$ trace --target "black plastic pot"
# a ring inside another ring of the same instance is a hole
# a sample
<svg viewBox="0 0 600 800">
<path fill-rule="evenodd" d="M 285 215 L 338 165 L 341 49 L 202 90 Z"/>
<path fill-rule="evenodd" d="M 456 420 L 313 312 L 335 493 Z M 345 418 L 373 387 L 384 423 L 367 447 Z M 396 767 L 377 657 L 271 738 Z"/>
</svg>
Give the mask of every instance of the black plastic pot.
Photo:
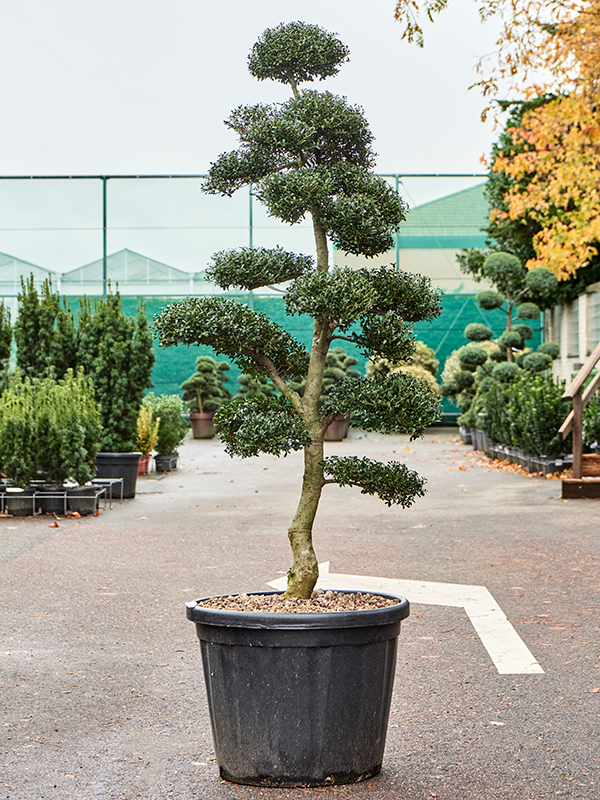
<svg viewBox="0 0 600 800">
<path fill-rule="evenodd" d="M 104 490 L 102 487 L 94 486 L 84 486 L 67 489 L 67 501 L 69 510 L 84 515 L 88 515 L 95 514 L 98 507 L 98 499 Z"/>
<path fill-rule="evenodd" d="M 56 514 L 65 515 L 67 508 L 66 501 L 67 491 L 58 487 L 47 486 L 43 486 L 36 489 L 36 498 L 39 502 L 40 508 L 43 513 L 50 514 Z"/>
<path fill-rule="evenodd" d="M 178 451 L 170 454 L 157 454 L 155 457 L 155 466 L 156 472 L 168 472 L 177 469 Z"/>
<path fill-rule="evenodd" d="M 201 608 L 194 602 L 187 604 L 187 617 L 194 622 L 200 642 L 214 744 L 221 777 L 236 783 L 265 786 L 297 787 L 353 783 L 370 778 L 381 770 L 396 662 L 397 639 L 402 619 L 409 615 L 409 602 L 397 597 L 398 605 L 366 611 L 302 614 L 239 612 Z"/>
<path fill-rule="evenodd" d="M 4 498 L 4 512 L 14 516 L 27 516 L 35 514 L 38 509 L 39 505 L 32 489 L 25 489 L 20 492 L 16 491 L 6 491 Z"/>
<path fill-rule="evenodd" d="M 128 453 L 98 453 L 96 457 L 97 478 L 123 478 L 123 498 L 131 498 L 135 497 L 138 467 L 139 459 L 142 454 L 139 452 L 132 452 Z"/>
</svg>

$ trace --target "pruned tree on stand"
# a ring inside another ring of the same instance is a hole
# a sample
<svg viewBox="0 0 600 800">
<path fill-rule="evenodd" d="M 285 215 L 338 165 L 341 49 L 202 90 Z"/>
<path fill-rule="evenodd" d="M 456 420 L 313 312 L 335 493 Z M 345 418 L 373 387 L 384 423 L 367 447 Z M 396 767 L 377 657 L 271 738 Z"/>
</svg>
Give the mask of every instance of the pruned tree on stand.
<svg viewBox="0 0 600 800">
<path fill-rule="evenodd" d="M 328 350 L 334 341 L 351 341 L 367 355 L 384 357 L 396 362 L 410 357 L 413 347 L 411 323 L 432 319 L 440 313 L 440 297 L 427 278 L 380 266 L 370 269 L 332 268 L 329 263 L 328 240 L 343 252 L 374 257 L 393 247 L 393 236 L 404 217 L 405 205 L 386 181 L 373 173 L 372 135 L 361 109 L 330 93 L 298 88 L 300 84 L 334 76 L 348 56 L 347 47 L 333 35 L 316 26 L 294 21 L 265 31 L 248 57 L 250 73 L 259 80 L 270 79 L 290 85 L 292 98 L 282 104 L 239 106 L 225 123 L 240 136 L 240 149 L 222 155 L 211 167 L 203 190 L 230 197 L 237 189 L 252 182 L 255 194 L 271 215 L 291 225 L 311 216 L 317 260 L 278 249 L 242 248 L 216 254 L 207 273 L 223 289 L 233 286 L 247 290 L 288 282 L 284 301 L 288 315 L 307 314 L 315 320 L 310 353 L 279 325 L 234 300 L 219 297 L 191 298 L 166 306 L 154 321 L 162 347 L 179 343 L 209 345 L 232 360 L 248 375 L 267 374 L 281 394 L 276 397 L 236 398 L 217 411 L 216 420 L 229 454 L 245 457 L 265 452 L 279 455 L 304 449 L 304 472 L 301 497 L 288 533 L 295 561 L 288 574 L 287 596 L 309 598 L 318 579 L 318 564 L 312 544 L 312 528 L 324 485 L 333 484 L 358 486 L 388 503 L 408 506 L 423 493 L 424 479 L 398 462 L 384 464 L 364 458 L 324 457 L 323 434 L 337 414 L 345 414 L 366 431 L 403 432 L 416 439 L 439 415 L 439 399 L 426 382 L 402 373 L 368 379 L 352 377 L 338 383 L 321 399 Z M 302 397 L 292 386 L 304 382 Z"/>
</svg>

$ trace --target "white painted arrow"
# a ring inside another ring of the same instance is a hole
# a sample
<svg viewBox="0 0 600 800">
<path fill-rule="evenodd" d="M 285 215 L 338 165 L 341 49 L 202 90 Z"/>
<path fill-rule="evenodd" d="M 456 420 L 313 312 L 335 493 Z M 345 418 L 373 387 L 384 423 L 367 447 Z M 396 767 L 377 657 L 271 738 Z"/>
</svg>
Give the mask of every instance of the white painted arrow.
<svg viewBox="0 0 600 800">
<path fill-rule="evenodd" d="M 411 603 L 448 606 L 463 608 L 500 674 L 527 674 L 544 672 L 486 587 L 480 586 L 442 583 L 329 573 L 330 561 L 319 564 L 319 579 L 316 588 L 378 592 L 388 592 L 406 597 Z M 287 579 L 283 577 L 268 583 L 272 588 L 286 589 Z"/>
</svg>

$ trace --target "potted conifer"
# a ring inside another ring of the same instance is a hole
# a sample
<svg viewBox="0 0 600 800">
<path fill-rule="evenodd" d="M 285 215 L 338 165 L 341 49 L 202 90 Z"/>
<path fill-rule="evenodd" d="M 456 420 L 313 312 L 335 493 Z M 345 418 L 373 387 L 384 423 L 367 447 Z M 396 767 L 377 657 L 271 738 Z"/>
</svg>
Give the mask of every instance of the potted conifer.
<svg viewBox="0 0 600 800">
<path fill-rule="evenodd" d="M 136 448 L 138 439 L 137 420 L 145 389 L 151 387 L 151 376 L 154 359 L 152 336 L 149 332 L 144 303 L 139 304 L 136 319 L 127 317 L 123 312 L 119 292 L 109 292 L 106 298 L 96 298 L 93 307 L 87 298 L 82 298 L 78 326 L 78 363 L 92 379 L 101 410 L 103 431 L 100 451 L 96 459 L 98 478 L 123 479 L 123 498 L 135 497 L 138 465 L 141 454 Z"/>
<path fill-rule="evenodd" d="M 427 278 L 382 266 L 360 269 L 329 267 L 328 238 L 342 252 L 375 256 L 390 249 L 406 206 L 389 184 L 373 173 L 372 137 L 362 111 L 342 97 L 299 88 L 299 84 L 334 76 L 349 54 L 345 44 L 318 26 L 295 22 L 264 31 L 250 54 L 249 70 L 258 80 L 273 79 L 289 86 L 293 97 L 282 104 L 239 107 L 226 123 L 240 136 L 241 147 L 213 163 L 204 187 L 207 192 L 228 195 L 249 182 L 271 215 L 292 224 L 311 216 L 315 236 L 316 260 L 277 249 L 243 248 L 215 254 L 208 274 L 220 288 L 238 287 L 246 291 L 273 284 L 286 284 L 285 303 L 287 315 L 306 314 L 315 320 L 311 351 L 263 314 L 224 296 L 192 297 L 165 307 L 154 321 L 161 345 L 191 344 L 208 345 L 250 374 L 268 376 L 279 392 L 278 397 L 238 397 L 221 406 L 215 417 L 228 453 L 246 458 L 264 452 L 280 456 L 296 449 L 304 452 L 304 474 L 300 502 L 288 533 L 293 555 L 286 592 L 207 598 L 189 603 L 187 611 L 200 639 L 217 759 L 222 777 L 235 782 L 273 786 L 323 785 L 361 781 L 379 772 L 382 761 L 400 621 L 408 615 L 408 602 L 400 598 L 324 593 L 313 595 L 319 566 L 312 543 L 312 528 L 323 488 L 330 484 L 357 486 L 387 503 L 408 506 L 423 493 L 424 479 L 399 462 L 381 463 L 360 457 L 324 457 L 324 433 L 340 412 L 368 431 L 404 431 L 414 439 L 439 415 L 439 401 L 426 382 L 406 374 L 341 379 L 323 398 L 323 379 L 331 343 L 349 340 L 367 354 L 403 361 L 412 351 L 411 323 L 437 317 L 441 300 Z M 294 382 L 306 384 L 302 396 L 293 388 Z"/>
<path fill-rule="evenodd" d="M 195 371 L 181 386 L 183 393 L 183 399 L 187 404 L 190 411 L 190 420 L 193 438 L 198 439 L 213 438 L 217 432 L 213 421 L 216 410 L 231 397 L 231 393 L 223 384 L 228 381 L 228 377 L 225 373 L 230 369 L 230 365 L 225 361 L 218 362 L 210 356 L 199 356 L 196 360 Z"/>
</svg>

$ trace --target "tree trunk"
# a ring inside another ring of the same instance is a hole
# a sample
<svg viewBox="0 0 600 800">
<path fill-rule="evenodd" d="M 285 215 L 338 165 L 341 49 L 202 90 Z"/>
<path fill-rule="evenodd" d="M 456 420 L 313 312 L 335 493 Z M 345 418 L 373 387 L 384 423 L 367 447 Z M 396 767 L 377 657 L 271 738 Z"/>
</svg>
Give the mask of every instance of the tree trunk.
<svg viewBox="0 0 600 800">
<path fill-rule="evenodd" d="M 321 436 L 321 441 L 313 442 L 304 451 L 304 459 L 305 465 L 301 495 L 296 513 L 288 534 L 294 557 L 293 565 L 288 574 L 288 584 L 286 593 L 287 597 L 310 598 L 318 577 L 318 564 L 312 542 L 312 528 L 324 483 L 323 468 L 323 444 Z"/>
</svg>

